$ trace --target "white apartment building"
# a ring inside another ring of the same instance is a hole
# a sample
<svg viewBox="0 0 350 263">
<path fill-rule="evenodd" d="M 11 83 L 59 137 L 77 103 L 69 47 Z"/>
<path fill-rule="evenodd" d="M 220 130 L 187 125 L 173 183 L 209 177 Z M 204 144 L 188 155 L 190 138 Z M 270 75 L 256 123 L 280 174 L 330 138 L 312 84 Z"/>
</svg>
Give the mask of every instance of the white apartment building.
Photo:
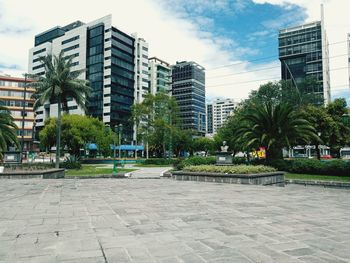
<svg viewBox="0 0 350 263">
<path fill-rule="evenodd" d="M 148 55 L 148 44 L 143 38 L 139 38 L 136 33 L 132 34 L 132 35 L 135 39 L 135 72 L 136 70 L 135 79 L 134 102 L 137 103 L 141 103 L 143 100 L 146 94 L 149 93 L 149 75 L 148 70 L 149 66 Z"/>
<path fill-rule="evenodd" d="M 228 118 L 228 117 L 232 115 L 234 110 L 237 105 L 234 100 L 229 98 L 225 99 L 221 99 L 217 98 L 211 103 L 207 103 L 206 107 L 207 127 L 207 134 L 216 134 L 219 128 L 221 128 L 224 124 Z"/>
<path fill-rule="evenodd" d="M 153 58 L 149 58 L 149 68 L 150 88 L 150 92 L 154 95 L 159 92 L 171 93 L 171 68 L 170 64 L 156 57 L 151 57 Z"/>
<path fill-rule="evenodd" d="M 131 106 L 136 102 L 141 102 L 143 97 L 148 91 L 148 45 L 146 41 L 135 34 L 129 35 L 112 26 L 112 16 L 108 15 L 89 23 L 85 23 L 78 21 L 63 27 L 58 26 L 35 36 L 35 46 L 29 50 L 29 73 L 40 74 L 45 74 L 45 70 L 39 58 L 50 54 L 57 55 L 63 50 L 65 57 L 73 57 L 73 70 L 85 70 L 79 77 L 89 81 L 92 91 L 87 104 L 87 114 L 98 118 L 112 127 L 121 123 L 125 126 L 124 130 L 129 141 L 132 140 L 133 128 L 129 121 L 131 112 Z M 36 125 L 42 127 L 46 118 L 57 115 L 57 104 L 49 103 L 37 110 Z M 70 114 L 86 114 L 79 108 L 74 101 L 69 101 L 68 106 Z"/>
</svg>

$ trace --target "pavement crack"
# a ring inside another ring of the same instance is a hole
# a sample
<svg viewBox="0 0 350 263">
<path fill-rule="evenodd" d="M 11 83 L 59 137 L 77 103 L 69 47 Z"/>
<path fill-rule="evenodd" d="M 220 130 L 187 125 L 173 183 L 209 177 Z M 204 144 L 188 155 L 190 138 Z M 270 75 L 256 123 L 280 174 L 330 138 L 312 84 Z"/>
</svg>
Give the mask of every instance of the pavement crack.
<svg viewBox="0 0 350 263">
<path fill-rule="evenodd" d="M 98 240 L 99 246 L 103 256 L 105 263 L 108 263 L 108 261 L 105 254 L 103 247 L 99 239 Z"/>
</svg>

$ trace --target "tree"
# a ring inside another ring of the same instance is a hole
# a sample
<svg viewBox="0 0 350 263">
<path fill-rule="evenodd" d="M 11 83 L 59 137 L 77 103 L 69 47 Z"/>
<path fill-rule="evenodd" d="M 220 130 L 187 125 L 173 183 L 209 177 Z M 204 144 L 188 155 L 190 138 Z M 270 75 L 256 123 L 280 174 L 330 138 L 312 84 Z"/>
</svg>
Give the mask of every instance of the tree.
<svg viewBox="0 0 350 263">
<path fill-rule="evenodd" d="M 282 158 L 282 148 L 287 146 L 289 147 L 298 141 L 301 141 L 307 143 L 312 140 L 319 140 L 315 130 L 309 122 L 303 118 L 299 112 L 293 109 L 293 107 L 288 104 L 281 103 L 276 105 L 270 102 L 266 102 L 259 105 L 252 106 L 247 111 L 242 114 L 240 125 L 234 134 L 237 140 L 242 141 L 246 147 L 248 147 L 252 150 L 262 146 L 267 149 L 267 159 L 277 159 Z"/>
<path fill-rule="evenodd" d="M 162 92 L 160 92 L 155 95 L 147 94 L 143 102 L 139 104 L 135 104 L 132 109 L 132 120 L 136 128 L 137 134 L 145 140 L 146 140 L 147 156 L 148 158 L 148 145 L 150 142 L 150 149 L 155 152 L 159 156 L 166 156 L 166 149 L 167 145 L 173 145 L 174 129 L 179 126 L 178 111 L 178 107 L 175 99 Z"/>
<path fill-rule="evenodd" d="M 56 141 L 57 127 L 56 122 L 56 118 L 50 118 L 45 120 L 44 127 L 39 133 L 39 135 L 40 145 L 46 149 L 48 149 L 50 153 L 50 163 L 51 161 L 51 153 L 50 149 L 55 145 Z"/>
<path fill-rule="evenodd" d="M 61 109 L 68 113 L 68 100 L 72 99 L 76 102 L 78 106 L 85 110 L 86 99 L 90 91 L 87 81 L 85 80 L 78 79 L 79 75 L 85 70 L 71 71 L 73 57 L 67 58 L 64 57 L 64 53 L 62 50 L 58 56 L 49 55 L 41 58 L 41 60 L 45 68 L 45 75 L 43 76 L 32 74 L 28 76 L 34 79 L 32 85 L 36 90 L 33 96 L 36 100 L 34 104 L 34 110 L 48 102 L 53 103 L 57 103 L 58 107 L 57 122 L 56 155 L 56 162 L 55 167 L 59 168 L 61 140 Z"/>
<path fill-rule="evenodd" d="M 7 151 L 6 150 L 9 145 L 14 145 L 18 147 L 19 147 L 19 143 L 18 143 L 16 131 L 17 131 L 17 127 L 12 116 L 7 108 L 1 105 L 0 106 L 0 161 L 2 160 L 3 156 L 3 152 Z"/>
<path fill-rule="evenodd" d="M 112 144 L 114 134 L 110 128 L 106 129 L 103 122 L 95 118 L 90 117 L 81 115 L 72 115 L 64 114 L 62 117 L 62 144 L 67 146 L 69 153 L 76 156 L 80 156 L 80 149 L 84 148 L 88 143 L 94 143 L 98 146 L 98 150 L 105 156 L 110 155 L 111 151 L 110 145 Z M 45 123 L 44 128 L 40 131 L 39 136 L 41 141 L 45 142 L 49 141 L 53 139 L 56 132 L 57 122 L 57 118 L 49 118 Z"/>
<path fill-rule="evenodd" d="M 210 152 L 214 151 L 215 147 L 215 143 L 213 139 L 208 138 L 204 137 L 198 137 L 193 140 L 193 150 L 196 151 L 203 151 L 205 152 L 205 156 L 207 156 L 208 152 Z"/>
</svg>

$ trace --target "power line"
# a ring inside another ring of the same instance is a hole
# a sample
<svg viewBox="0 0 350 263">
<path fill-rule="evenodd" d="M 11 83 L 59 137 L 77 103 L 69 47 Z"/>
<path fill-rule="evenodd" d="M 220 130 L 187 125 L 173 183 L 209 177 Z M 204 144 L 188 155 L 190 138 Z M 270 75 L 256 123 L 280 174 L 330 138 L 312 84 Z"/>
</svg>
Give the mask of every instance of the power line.
<svg viewBox="0 0 350 263">
<path fill-rule="evenodd" d="M 209 71 L 219 69 L 221 68 L 234 66 L 236 65 L 248 63 L 257 61 L 266 60 L 272 58 L 278 58 L 278 55 L 272 55 L 274 56 L 269 56 L 256 59 L 250 60 L 248 60 L 240 62 L 224 65 L 211 68 L 210 68 L 205 71 Z M 342 43 L 346 43 L 349 41 L 347 40 L 343 41 L 340 41 L 326 44 L 328 46 L 336 45 Z M 263 47 L 274 47 L 271 45 L 267 46 Z M 309 51 L 312 52 L 317 52 L 315 51 Z M 319 51 L 321 50 L 316 50 Z"/>
<path fill-rule="evenodd" d="M 247 81 L 231 83 L 220 84 L 211 86 L 208 86 L 205 88 L 218 87 L 230 85 L 242 84 L 255 82 L 266 81 L 270 80 L 271 81 L 278 79 L 280 79 L 280 76 L 276 77 L 272 77 L 271 75 L 271 78 L 265 79 L 260 79 Z M 331 71 L 335 71 L 343 69 L 348 69 L 348 67 L 339 67 L 341 68 L 330 69 L 329 72 Z"/>
</svg>

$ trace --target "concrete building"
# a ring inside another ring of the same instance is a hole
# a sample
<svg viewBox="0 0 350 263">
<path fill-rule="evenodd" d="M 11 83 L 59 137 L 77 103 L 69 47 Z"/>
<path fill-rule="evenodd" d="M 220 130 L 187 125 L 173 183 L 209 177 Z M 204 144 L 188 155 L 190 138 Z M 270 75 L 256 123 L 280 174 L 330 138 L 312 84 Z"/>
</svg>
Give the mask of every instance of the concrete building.
<svg viewBox="0 0 350 263">
<path fill-rule="evenodd" d="M 309 87 L 306 92 L 318 95 L 320 105 L 329 103 L 331 99 L 330 87 L 329 64 L 328 44 L 326 34 L 324 28 L 324 23 L 322 18 L 321 21 L 318 21 L 284 29 L 279 31 L 279 58 L 281 62 L 281 76 L 283 80 L 291 80 L 296 86 L 300 85 L 305 78 L 310 77 L 315 78 L 318 82 L 317 86 Z"/>
<path fill-rule="evenodd" d="M 143 38 L 139 38 L 136 33 L 131 35 L 135 38 L 135 62 L 134 60 L 135 68 L 135 81 L 134 102 L 137 103 L 141 103 L 146 94 L 149 93 L 150 88 L 149 87 L 149 74 L 148 70 L 149 66 L 148 55 L 148 44 Z"/>
<path fill-rule="evenodd" d="M 350 32 L 348 35 L 348 44 L 347 42 L 348 46 L 348 71 L 349 85 L 349 89 L 350 87 Z"/>
<path fill-rule="evenodd" d="M 189 129 L 195 131 L 197 136 L 204 136 L 206 131 L 206 123 L 205 92 L 205 69 L 197 63 L 193 62 L 182 61 L 177 63 L 171 67 L 172 73 L 172 95 L 176 100 L 179 106 L 179 116 L 182 120 L 183 129 Z"/>
<path fill-rule="evenodd" d="M 149 68 L 150 88 L 150 92 L 154 95 L 159 92 L 171 93 L 171 68 L 170 64 L 162 60 L 155 57 L 151 57 L 153 58 L 149 58 Z"/>
<path fill-rule="evenodd" d="M 80 75 L 81 79 L 89 80 L 92 92 L 88 100 L 87 114 L 98 118 L 112 127 L 121 123 L 124 125 L 124 132 L 128 141 L 132 141 L 132 126 L 129 121 L 132 106 L 134 102 L 140 102 L 145 92 L 148 92 L 148 46 L 146 42 L 135 34 L 131 36 L 112 26 L 112 16 L 108 15 L 89 23 L 85 23 L 78 21 L 63 27 L 58 26 L 35 36 L 35 46 L 29 50 L 29 73 L 44 74 L 45 70 L 39 58 L 49 54 L 57 55 L 63 50 L 65 57 L 73 57 L 73 70 L 87 70 Z M 51 116 L 57 116 L 57 104 L 48 104 L 37 111 L 36 121 L 38 126 L 43 126 L 45 119 Z M 73 101 L 68 101 L 70 114 L 85 114 Z"/>
<path fill-rule="evenodd" d="M 34 119 L 35 115 L 33 109 L 34 100 L 31 97 L 35 90 L 30 87 L 30 81 L 27 81 L 23 78 L 19 78 L 13 77 L 6 75 L 0 75 L 0 103 L 8 108 L 18 128 L 18 132 L 17 137 L 21 144 L 23 138 L 23 150 L 28 151 L 33 150 L 33 145 Z M 24 84 L 27 83 L 27 86 Z"/>
<path fill-rule="evenodd" d="M 213 118 L 213 103 L 207 103 L 206 106 L 206 127 L 207 125 L 206 134 L 208 135 L 212 135 L 214 133 Z"/>
<path fill-rule="evenodd" d="M 236 106 L 236 104 L 234 100 L 229 98 L 225 99 L 218 99 L 220 98 L 216 99 L 211 103 L 207 103 L 207 134 L 216 134 L 219 128 L 221 128 L 227 120 L 229 116 L 231 116 Z"/>
</svg>

